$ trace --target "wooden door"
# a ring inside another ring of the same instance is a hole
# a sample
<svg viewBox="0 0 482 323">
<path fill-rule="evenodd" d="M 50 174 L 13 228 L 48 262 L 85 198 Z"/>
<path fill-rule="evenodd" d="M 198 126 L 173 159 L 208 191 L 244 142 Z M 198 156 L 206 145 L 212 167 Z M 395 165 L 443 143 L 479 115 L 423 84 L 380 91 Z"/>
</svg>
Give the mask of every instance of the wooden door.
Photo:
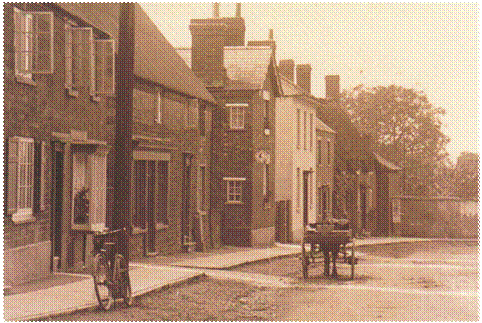
<svg viewBox="0 0 482 323">
<path fill-rule="evenodd" d="M 308 223 L 308 209 L 309 189 L 309 184 L 310 172 L 308 171 L 303 171 L 303 224 L 305 227 Z"/>
<path fill-rule="evenodd" d="M 191 192 L 190 188 L 191 180 L 190 182 L 191 174 L 192 160 L 193 154 L 183 154 L 183 162 L 182 181 L 182 185 L 181 189 L 182 191 L 182 198 L 181 221 L 181 241 L 183 244 L 185 251 L 188 247 L 185 243 L 190 241 L 190 234 L 191 226 L 189 214 L 190 206 L 190 198 Z"/>
<path fill-rule="evenodd" d="M 64 144 L 57 142 L 52 142 L 52 205 L 53 203 L 51 214 L 51 231 L 52 253 L 52 258 L 57 257 L 58 261 L 55 269 L 53 261 L 51 263 L 51 270 L 55 270 L 59 268 L 61 263 L 60 259 L 62 251 L 62 228 L 63 206 L 63 187 L 64 153 Z"/>
</svg>

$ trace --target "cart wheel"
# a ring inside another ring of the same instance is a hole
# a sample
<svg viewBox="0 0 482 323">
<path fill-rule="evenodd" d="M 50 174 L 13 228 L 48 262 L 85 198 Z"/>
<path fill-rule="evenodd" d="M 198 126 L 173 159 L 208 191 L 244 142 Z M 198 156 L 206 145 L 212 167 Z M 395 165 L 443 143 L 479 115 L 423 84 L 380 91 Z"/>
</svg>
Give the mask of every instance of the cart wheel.
<svg viewBox="0 0 482 323">
<path fill-rule="evenodd" d="M 354 280 L 355 270 L 356 257 L 355 254 L 354 241 L 352 242 L 351 251 L 351 279 Z"/>
<path fill-rule="evenodd" d="M 97 253 L 94 259 L 94 267 L 93 274 L 94 285 L 96 296 L 100 306 L 104 310 L 109 310 L 114 302 L 112 291 L 110 287 L 109 274 L 109 265 L 105 256 L 103 253 Z"/>
<path fill-rule="evenodd" d="M 133 299 L 129 274 L 125 259 L 121 254 L 116 254 L 115 258 L 114 275 L 114 279 L 119 285 L 120 291 L 120 295 L 123 299 L 124 303 L 128 306 L 131 306 L 133 302 Z"/>
<path fill-rule="evenodd" d="M 303 279 L 307 279 L 308 277 L 308 257 L 305 250 L 304 240 L 302 243 L 302 253 L 301 257 L 302 263 L 302 269 Z"/>
<path fill-rule="evenodd" d="M 307 279 L 308 277 L 308 258 L 307 256 L 303 256 L 302 259 L 303 275 L 303 279 Z"/>
</svg>

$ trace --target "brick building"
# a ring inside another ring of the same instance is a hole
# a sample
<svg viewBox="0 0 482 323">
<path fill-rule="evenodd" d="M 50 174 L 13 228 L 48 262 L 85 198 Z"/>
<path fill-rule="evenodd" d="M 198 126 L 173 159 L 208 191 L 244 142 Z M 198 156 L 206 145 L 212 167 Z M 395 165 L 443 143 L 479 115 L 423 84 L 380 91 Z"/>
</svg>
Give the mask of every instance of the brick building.
<svg viewBox="0 0 482 323">
<path fill-rule="evenodd" d="M 236 17 L 220 17 L 215 4 L 215 12 L 213 18 L 191 20 L 192 48 L 178 49 L 179 53 L 191 67 L 194 73 L 203 80 L 211 94 L 216 98 L 218 105 L 213 111 L 212 122 L 212 145 L 211 156 L 213 163 L 211 171 L 211 220 L 213 236 L 216 245 L 226 244 L 235 245 L 260 245 L 272 243 L 274 239 L 274 230 L 275 212 L 274 208 L 275 140 L 274 118 L 275 98 L 279 93 L 275 59 L 275 45 L 273 40 L 249 42 L 245 47 L 245 25 L 238 3 Z"/>
<path fill-rule="evenodd" d="M 123 63 L 115 60 L 118 32 L 118 5 L 109 3 L 23 3 L 4 5 L 4 99 L 5 183 L 4 210 L 5 284 L 10 285 L 41 277 L 53 270 L 73 270 L 89 264 L 92 231 L 101 230 L 117 219 L 112 212 L 113 154 L 115 103 L 114 93 L 115 65 Z M 133 231 L 131 251 L 134 256 L 181 251 L 194 242 L 201 248 L 208 243 L 209 232 L 204 220 L 209 206 L 209 182 L 210 110 L 214 100 L 202 83 L 186 65 L 141 8 L 135 5 L 136 38 L 134 65 L 135 82 L 134 103 L 132 201 L 132 221 Z"/>
<path fill-rule="evenodd" d="M 387 236 L 391 234 L 393 225 L 392 220 L 392 197 L 399 194 L 401 188 L 399 178 L 400 167 L 383 158 L 380 154 L 374 153 L 370 147 L 370 137 L 358 131 L 351 121 L 347 112 L 342 108 L 340 100 L 340 79 L 338 75 L 326 75 L 325 79 L 326 83 L 326 98 L 321 99 L 317 114 L 323 122 L 335 131 L 334 150 L 334 175 L 332 204 L 332 212 L 335 217 L 347 217 L 351 223 L 351 227 L 356 235 L 362 235 L 366 233 L 382 236 Z"/>
</svg>

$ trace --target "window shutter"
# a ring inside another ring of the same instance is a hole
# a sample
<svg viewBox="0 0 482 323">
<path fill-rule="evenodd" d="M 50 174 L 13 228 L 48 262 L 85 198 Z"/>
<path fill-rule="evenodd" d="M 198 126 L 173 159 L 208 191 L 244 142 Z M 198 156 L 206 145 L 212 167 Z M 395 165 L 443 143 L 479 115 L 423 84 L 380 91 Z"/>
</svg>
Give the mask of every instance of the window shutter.
<svg viewBox="0 0 482 323">
<path fill-rule="evenodd" d="M 190 128 L 194 128 L 197 126 L 199 118 L 199 104 L 197 99 L 190 99 L 189 101 L 188 118 L 187 127 Z"/>
<path fill-rule="evenodd" d="M 90 216 L 92 219 L 92 226 L 95 228 L 100 229 L 104 227 L 106 218 L 106 178 L 107 160 L 105 155 L 92 154 L 88 156 L 88 162 L 91 173 L 91 177 L 90 188 L 91 192 L 90 197 Z"/>
<path fill-rule="evenodd" d="M 46 208 L 46 201 L 45 197 L 46 191 L 45 184 L 46 186 L 46 178 L 45 178 L 47 162 L 46 149 L 46 145 L 45 141 L 41 141 L 40 152 L 40 210 L 45 210 Z"/>
<path fill-rule="evenodd" d="M 41 186 L 41 142 L 34 142 L 34 155 L 33 166 L 34 170 L 33 181 L 33 211 L 37 213 L 40 209 L 40 198 L 41 194 L 40 190 Z"/>
<path fill-rule="evenodd" d="M 90 84 L 90 79 L 92 64 L 93 33 L 92 28 L 74 27 L 72 30 L 72 86 L 77 87 L 84 86 Z"/>
<path fill-rule="evenodd" d="M 16 73 L 26 73 L 27 68 L 25 64 L 26 58 L 28 54 L 25 50 L 26 44 L 26 12 L 22 11 L 17 8 L 14 8 L 14 15 L 15 35 L 14 39 L 15 57 L 15 67 Z"/>
<path fill-rule="evenodd" d="M 32 70 L 28 72 L 40 74 L 49 74 L 53 73 L 53 58 L 54 54 L 53 47 L 53 12 L 29 12 L 32 17 L 32 43 L 33 47 L 32 64 Z"/>
<path fill-rule="evenodd" d="M 17 182 L 18 160 L 18 148 L 19 142 L 18 138 L 14 137 L 9 139 L 8 146 L 8 175 L 7 208 L 7 213 L 12 214 L 16 212 L 17 206 Z"/>
<path fill-rule="evenodd" d="M 67 23 L 65 26 L 65 77 L 66 75 L 65 83 L 65 87 L 68 88 L 73 88 L 72 71 L 72 29 L 71 25 Z"/>
<path fill-rule="evenodd" d="M 115 69 L 114 65 L 115 61 L 115 51 L 114 40 L 98 39 L 100 40 L 95 40 L 95 90 L 97 94 L 102 94 L 113 95 L 115 90 L 114 88 L 115 84 Z"/>
</svg>

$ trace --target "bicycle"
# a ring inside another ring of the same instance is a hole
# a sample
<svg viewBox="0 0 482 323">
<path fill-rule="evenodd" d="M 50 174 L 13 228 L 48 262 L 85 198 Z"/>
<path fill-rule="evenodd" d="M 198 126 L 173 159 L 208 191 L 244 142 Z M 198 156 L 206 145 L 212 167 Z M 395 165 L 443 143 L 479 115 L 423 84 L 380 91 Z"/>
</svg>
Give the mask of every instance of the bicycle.
<svg viewBox="0 0 482 323">
<path fill-rule="evenodd" d="M 93 251 L 94 255 L 93 276 L 96 296 L 100 306 L 104 310 L 109 310 L 117 299 L 122 298 L 125 304 L 128 306 L 132 305 L 133 301 L 129 272 L 126 260 L 123 255 L 117 252 L 116 243 L 120 237 L 127 234 L 126 228 L 116 230 L 103 232 L 98 232 L 94 233 L 93 243 L 94 247 Z"/>
</svg>

